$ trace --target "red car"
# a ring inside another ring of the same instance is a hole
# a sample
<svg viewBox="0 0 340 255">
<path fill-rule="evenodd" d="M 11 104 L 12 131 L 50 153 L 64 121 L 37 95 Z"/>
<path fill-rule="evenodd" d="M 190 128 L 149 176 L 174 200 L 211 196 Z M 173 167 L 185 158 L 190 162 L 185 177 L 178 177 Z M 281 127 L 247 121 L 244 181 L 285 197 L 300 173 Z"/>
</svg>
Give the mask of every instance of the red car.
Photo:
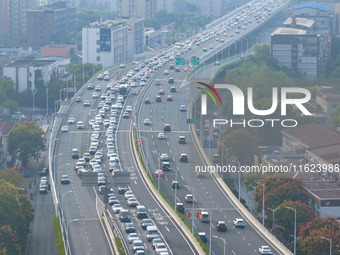
<svg viewBox="0 0 340 255">
<path fill-rule="evenodd" d="M 173 97 L 170 95 L 168 96 L 167 97 L 167 101 L 173 101 Z"/>
</svg>

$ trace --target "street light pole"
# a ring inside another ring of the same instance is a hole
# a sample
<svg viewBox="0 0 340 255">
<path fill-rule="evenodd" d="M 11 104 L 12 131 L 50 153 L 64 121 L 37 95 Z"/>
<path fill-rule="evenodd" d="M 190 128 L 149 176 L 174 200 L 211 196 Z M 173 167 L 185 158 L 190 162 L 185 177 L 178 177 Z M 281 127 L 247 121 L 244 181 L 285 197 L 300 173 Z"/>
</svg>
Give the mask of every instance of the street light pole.
<svg viewBox="0 0 340 255">
<path fill-rule="evenodd" d="M 223 255 L 226 255 L 226 240 L 224 238 L 217 236 L 213 235 L 212 237 L 214 237 L 214 238 L 222 240 L 224 244 Z"/>
<path fill-rule="evenodd" d="M 33 93 L 33 107 L 32 112 L 34 116 L 35 113 L 35 95 L 37 92 L 36 88 L 35 90 L 34 88 L 32 95 Z"/>
<path fill-rule="evenodd" d="M 292 208 L 287 206 L 284 206 L 287 208 L 294 211 L 295 218 L 294 223 L 294 255 L 296 255 L 296 222 L 297 224 L 296 220 L 297 222 L 296 215 L 296 208 Z"/>
<path fill-rule="evenodd" d="M 55 182 L 56 180 L 55 176 L 56 174 L 56 166 L 55 168 L 56 162 L 56 157 L 61 156 L 59 155 L 63 155 L 63 153 L 58 153 L 60 154 L 54 155 L 53 168 L 53 178 Z M 59 138 L 55 139 L 55 141 L 59 140 L 57 139 Z"/>
<path fill-rule="evenodd" d="M 210 223 L 209 230 L 209 255 L 211 255 L 211 242 L 212 244 L 211 239 L 212 239 L 211 236 L 211 232 L 212 218 L 212 211 L 210 211 L 210 218 L 209 225 Z"/>
<path fill-rule="evenodd" d="M 264 217 L 265 215 L 265 210 L 264 212 L 265 208 L 265 185 L 264 183 L 256 182 L 258 184 L 262 186 L 263 188 L 263 204 L 262 208 L 263 206 L 262 211 L 262 224 L 264 227 L 264 223 L 265 219 Z"/>
<path fill-rule="evenodd" d="M 274 232 L 275 228 L 275 211 L 276 211 L 282 207 L 278 207 L 273 209 L 271 208 L 267 208 L 273 212 L 273 219 L 272 228 L 272 232 Z"/>
<path fill-rule="evenodd" d="M 174 204 L 174 210 L 176 214 L 176 205 L 177 191 L 177 187 L 178 183 L 177 180 L 178 182 L 177 177 L 177 171 L 178 171 L 176 168 L 175 172 L 176 170 L 175 176 L 176 186 L 175 184 L 175 189 Z"/>
<path fill-rule="evenodd" d="M 320 236 L 320 238 L 324 239 L 330 242 L 330 250 L 329 254 L 332 255 L 332 239 L 331 238 L 327 238 L 323 236 Z"/>
</svg>

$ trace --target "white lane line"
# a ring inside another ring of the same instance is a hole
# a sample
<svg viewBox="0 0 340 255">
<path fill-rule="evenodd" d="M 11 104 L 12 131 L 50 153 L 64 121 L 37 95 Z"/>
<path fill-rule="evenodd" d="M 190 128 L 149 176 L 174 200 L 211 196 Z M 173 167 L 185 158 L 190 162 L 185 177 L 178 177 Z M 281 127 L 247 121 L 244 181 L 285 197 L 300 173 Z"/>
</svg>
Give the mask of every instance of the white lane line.
<svg viewBox="0 0 340 255">
<path fill-rule="evenodd" d="M 251 248 L 251 244 L 249 243 L 248 244 Z"/>
<path fill-rule="evenodd" d="M 237 254 L 232 250 L 232 253 L 235 255 Z"/>
<path fill-rule="evenodd" d="M 242 237 L 243 240 L 246 240 L 244 239 L 246 238 Z"/>
<path fill-rule="evenodd" d="M 185 177 L 181 176 L 182 180 L 184 180 L 184 178 Z"/>
</svg>

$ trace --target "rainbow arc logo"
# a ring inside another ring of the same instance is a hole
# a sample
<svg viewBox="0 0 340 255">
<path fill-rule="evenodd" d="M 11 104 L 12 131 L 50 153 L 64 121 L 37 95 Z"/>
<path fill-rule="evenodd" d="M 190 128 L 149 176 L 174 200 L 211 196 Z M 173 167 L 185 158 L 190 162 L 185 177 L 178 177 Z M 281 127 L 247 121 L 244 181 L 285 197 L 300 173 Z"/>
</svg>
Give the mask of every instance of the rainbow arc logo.
<svg viewBox="0 0 340 255">
<path fill-rule="evenodd" d="M 222 101 L 219 94 L 217 92 L 213 87 L 207 84 L 202 82 L 197 82 L 200 84 L 206 87 L 206 88 L 196 87 L 199 89 L 205 92 L 206 94 L 202 94 L 201 98 L 202 108 L 202 115 L 206 115 L 207 98 L 206 93 L 207 94 L 211 97 L 216 107 L 217 105 L 217 103 L 215 98 L 212 93 L 208 90 L 209 89 L 214 93 L 218 99 L 221 106 L 223 106 Z M 206 89 L 207 87 L 208 89 Z M 203 110 L 204 109 L 206 110 Z"/>
</svg>

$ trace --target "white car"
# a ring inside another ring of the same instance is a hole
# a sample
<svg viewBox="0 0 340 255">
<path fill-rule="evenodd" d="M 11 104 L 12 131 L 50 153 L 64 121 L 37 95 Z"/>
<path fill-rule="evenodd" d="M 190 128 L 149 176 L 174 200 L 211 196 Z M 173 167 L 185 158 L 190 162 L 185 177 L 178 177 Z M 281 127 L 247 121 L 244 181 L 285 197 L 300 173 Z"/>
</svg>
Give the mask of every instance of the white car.
<svg viewBox="0 0 340 255">
<path fill-rule="evenodd" d="M 131 112 L 132 110 L 132 106 L 126 106 L 126 110 L 127 112 Z"/>
<path fill-rule="evenodd" d="M 61 131 L 63 133 L 67 133 L 68 131 L 68 127 L 66 126 L 62 126 Z"/>
<path fill-rule="evenodd" d="M 180 111 L 186 111 L 187 110 L 185 105 L 181 105 L 180 107 Z"/>
<path fill-rule="evenodd" d="M 149 119 L 145 119 L 144 121 L 144 125 L 151 125 L 151 120 Z"/>
<path fill-rule="evenodd" d="M 160 158 L 162 162 L 163 161 L 169 161 L 169 158 L 168 154 L 161 154 Z"/>
<path fill-rule="evenodd" d="M 70 124 L 74 124 L 75 123 L 75 119 L 72 117 L 70 118 L 69 118 L 67 123 Z"/>
<path fill-rule="evenodd" d="M 165 139 L 166 138 L 164 133 L 159 133 L 158 135 L 158 139 Z"/>
<path fill-rule="evenodd" d="M 77 125 L 77 129 L 83 129 L 83 122 L 82 121 L 78 121 Z"/>
<path fill-rule="evenodd" d="M 128 237 L 129 244 L 130 242 L 131 244 L 134 240 L 138 240 L 139 238 L 137 233 L 130 233 Z"/>
<path fill-rule="evenodd" d="M 270 246 L 261 246 L 259 249 L 259 253 L 263 255 L 272 254 L 273 254 L 270 248 L 268 247 Z"/>
<path fill-rule="evenodd" d="M 114 204 L 112 207 L 113 212 L 116 214 L 118 214 L 122 208 L 123 207 L 119 204 Z"/>
<path fill-rule="evenodd" d="M 233 221 L 233 226 L 239 228 L 244 228 L 245 226 L 244 222 L 242 218 L 235 218 Z"/>
<path fill-rule="evenodd" d="M 92 98 L 98 98 L 98 95 L 95 91 L 92 95 Z"/>
</svg>

